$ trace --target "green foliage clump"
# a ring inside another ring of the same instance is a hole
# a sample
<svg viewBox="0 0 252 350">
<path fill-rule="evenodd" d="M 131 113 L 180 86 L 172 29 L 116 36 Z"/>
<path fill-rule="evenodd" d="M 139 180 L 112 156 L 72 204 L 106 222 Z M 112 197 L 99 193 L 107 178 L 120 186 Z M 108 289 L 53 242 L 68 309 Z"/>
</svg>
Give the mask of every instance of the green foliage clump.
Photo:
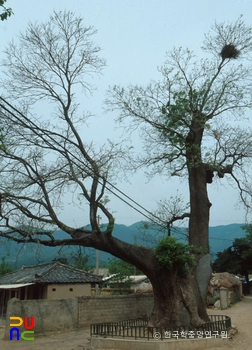
<svg viewBox="0 0 252 350">
<path fill-rule="evenodd" d="M 208 296 L 206 300 L 207 304 L 207 306 L 212 306 L 214 305 L 216 301 L 220 299 L 218 296 Z"/>
<path fill-rule="evenodd" d="M 6 257 L 2 257 L 1 259 L 2 261 L 0 265 L 0 276 L 7 274 L 14 271 L 14 270 L 11 265 L 10 265 L 5 261 Z"/>
<path fill-rule="evenodd" d="M 226 249 L 222 252 L 217 252 L 217 257 L 213 265 L 215 271 L 222 271 L 228 272 L 234 274 L 240 274 L 245 276 L 248 286 L 249 279 L 249 275 L 252 271 L 252 224 L 249 224 L 242 226 L 242 229 L 246 231 L 247 234 L 243 237 L 235 239 L 232 245 Z"/>
<path fill-rule="evenodd" d="M 78 247 L 78 251 L 77 252 L 73 252 L 72 251 L 70 261 L 71 259 L 71 263 L 70 265 L 75 268 L 85 271 L 89 270 L 87 265 L 90 257 L 88 254 L 83 253 L 82 249 L 81 248 L 83 247 Z"/>
<path fill-rule="evenodd" d="M 240 298 L 238 298 L 230 302 L 230 304 L 228 306 L 229 308 L 233 306 L 242 301 L 242 299 Z"/>
<path fill-rule="evenodd" d="M 186 275 L 188 271 L 188 266 L 191 266 L 195 264 L 194 258 L 191 253 L 192 247 L 177 241 L 175 237 L 168 236 L 160 241 L 155 249 L 155 255 L 159 263 L 160 268 L 165 267 L 171 270 L 177 270 L 180 275 Z"/>
<path fill-rule="evenodd" d="M 12 9 L 10 8 L 6 8 L 4 5 L 7 0 L 0 0 L 0 7 L 4 8 L 3 9 L 3 11 L 4 12 L 0 13 L 0 20 L 2 21 L 7 20 L 7 18 L 11 16 L 13 13 Z"/>
<path fill-rule="evenodd" d="M 126 262 L 117 258 L 113 257 L 108 259 L 109 260 L 109 264 L 108 266 L 110 274 L 115 274 L 116 276 L 112 279 L 119 284 L 122 283 L 127 287 L 130 286 L 130 285 L 132 281 L 130 277 L 134 272 L 134 267 Z"/>
</svg>

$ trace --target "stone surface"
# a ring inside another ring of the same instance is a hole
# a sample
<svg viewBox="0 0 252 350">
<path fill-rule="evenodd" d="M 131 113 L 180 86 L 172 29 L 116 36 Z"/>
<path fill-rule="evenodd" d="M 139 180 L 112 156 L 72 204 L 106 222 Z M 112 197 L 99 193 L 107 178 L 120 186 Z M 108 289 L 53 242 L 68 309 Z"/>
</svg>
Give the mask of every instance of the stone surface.
<svg viewBox="0 0 252 350">
<path fill-rule="evenodd" d="M 50 300 L 46 299 L 28 300 L 20 300 L 16 298 L 8 300 L 8 304 L 6 318 L 7 321 L 5 329 L 5 339 L 9 339 L 10 329 L 13 328 L 9 326 L 9 321 L 11 316 L 17 316 L 22 318 L 26 316 L 34 316 L 35 320 L 35 326 L 34 330 L 36 334 L 45 334 L 49 332 L 76 329 L 77 325 L 78 299 L 72 299 Z M 24 324 L 21 324 L 19 328 L 20 332 L 25 331 Z"/>
<path fill-rule="evenodd" d="M 200 291 L 203 298 L 204 300 L 206 297 L 207 291 L 210 279 L 212 275 L 212 260 L 210 254 L 206 254 L 199 260 L 197 268 L 197 278 Z"/>
<path fill-rule="evenodd" d="M 223 310 L 228 308 L 228 291 L 229 293 L 228 289 L 221 287 L 219 293 L 220 291 L 220 308 Z"/>
<path fill-rule="evenodd" d="M 220 304 L 220 300 L 217 300 L 214 304 L 215 309 L 220 309 L 221 308 Z"/>
</svg>

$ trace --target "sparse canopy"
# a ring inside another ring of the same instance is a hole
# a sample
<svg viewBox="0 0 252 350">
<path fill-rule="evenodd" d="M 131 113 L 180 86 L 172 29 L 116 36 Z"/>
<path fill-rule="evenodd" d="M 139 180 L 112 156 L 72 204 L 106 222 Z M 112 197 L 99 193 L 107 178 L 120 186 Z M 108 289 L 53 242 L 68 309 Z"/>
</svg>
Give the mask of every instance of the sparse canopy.
<svg viewBox="0 0 252 350">
<path fill-rule="evenodd" d="M 93 87 L 90 82 L 90 76 L 100 73 L 105 63 L 103 59 L 99 57 L 100 48 L 91 41 L 96 32 L 92 26 L 85 27 L 81 18 L 76 17 L 70 12 L 55 12 L 48 22 L 40 24 L 29 24 L 26 34 L 20 34 L 20 46 L 11 42 L 6 52 L 6 58 L 3 63 L 7 78 L 3 86 L 8 86 L 8 94 L 16 101 L 25 101 L 26 108 L 20 113 L 14 109 L 2 97 L 1 120 L 1 147 L 2 151 L 0 192 L 2 200 L 2 227 L 8 227 L 12 231 L 7 235 L 11 236 L 13 231 L 20 233 L 19 238 L 25 240 L 35 238 L 34 229 L 38 231 L 43 230 L 49 234 L 53 227 L 59 227 L 66 231 L 70 229 L 73 236 L 75 230 L 68 228 L 60 218 L 60 214 L 66 194 L 69 190 L 73 193 L 73 203 L 81 203 L 85 200 L 90 204 L 90 222 L 93 230 L 99 231 L 97 220 L 97 210 L 101 210 L 108 220 L 111 230 L 113 226 L 113 217 L 107 210 L 100 200 L 104 194 L 109 168 L 113 162 L 116 152 L 112 145 L 95 150 L 92 144 L 85 144 L 81 138 L 78 130 L 82 128 L 88 115 L 81 116 L 76 102 L 75 95 L 80 86 L 84 92 L 91 92 Z M 49 118 L 45 116 L 36 116 L 29 114 L 28 106 L 38 102 L 54 102 L 54 107 Z"/>
<path fill-rule="evenodd" d="M 168 52 L 165 64 L 159 69 L 162 76 L 162 82 L 152 82 L 145 88 L 138 86 L 131 86 L 127 89 L 117 86 L 110 90 L 107 100 L 108 110 L 117 110 L 121 116 L 117 119 L 131 132 L 139 129 L 144 143 L 144 153 L 140 155 L 132 162 L 136 168 L 140 166 L 147 166 L 151 176 L 162 173 L 166 176 L 188 176 L 188 168 L 204 166 L 206 171 L 207 183 L 212 183 L 214 174 L 222 179 L 226 173 L 231 181 L 238 186 L 242 200 L 248 209 L 251 205 L 251 199 L 250 176 L 247 170 L 251 163 L 252 149 L 252 142 L 250 125 L 246 121 L 252 106 L 252 85 L 251 80 L 252 68 L 249 60 L 252 50 L 252 28 L 245 25 L 241 17 L 233 24 L 215 24 L 213 31 L 205 36 L 203 50 L 214 56 L 199 60 L 190 49 L 178 48 Z M 242 117 L 245 122 L 238 124 Z"/>
</svg>

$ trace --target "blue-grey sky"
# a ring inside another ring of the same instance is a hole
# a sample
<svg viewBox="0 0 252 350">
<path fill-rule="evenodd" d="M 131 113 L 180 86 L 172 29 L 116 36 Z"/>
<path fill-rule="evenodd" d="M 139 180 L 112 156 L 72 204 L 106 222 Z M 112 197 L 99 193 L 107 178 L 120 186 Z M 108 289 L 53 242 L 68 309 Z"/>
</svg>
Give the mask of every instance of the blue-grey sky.
<svg viewBox="0 0 252 350">
<path fill-rule="evenodd" d="M 48 19 L 53 10 L 70 10 L 77 14 L 82 16 L 86 25 L 92 25 L 99 31 L 93 40 L 102 48 L 101 55 L 106 59 L 107 65 L 101 77 L 95 80 L 98 89 L 86 103 L 87 109 L 96 115 L 91 122 L 87 137 L 98 144 L 108 138 L 116 140 L 119 134 L 114 130 L 116 114 L 103 114 L 102 106 L 108 86 L 118 84 L 126 87 L 130 84 L 145 85 L 153 79 L 157 80 L 160 76 L 157 69 L 165 60 L 165 52 L 175 47 L 186 46 L 194 50 L 198 57 L 202 54 L 200 48 L 205 34 L 215 22 L 234 21 L 242 14 L 246 24 L 252 23 L 252 0 L 85 0 L 47 0 L 43 1 L 25 0 L 7 0 L 7 6 L 12 7 L 15 15 L 0 24 L 1 39 L 0 44 L 0 54 L 4 49 L 7 43 L 18 35 L 20 31 L 24 31 L 29 21 L 44 21 Z M 176 179 L 168 180 L 164 177 L 156 177 L 149 182 L 142 171 L 130 178 L 130 183 L 118 180 L 117 187 L 133 198 L 149 210 L 155 209 L 157 200 L 176 194 L 177 190 L 185 195 L 186 201 L 188 194 L 187 183 L 181 183 Z M 244 210 L 235 208 L 238 198 L 238 191 L 229 187 L 226 182 L 223 187 L 219 186 L 209 186 L 209 197 L 212 204 L 210 225 L 214 226 L 232 223 L 242 223 L 244 219 Z M 145 218 L 126 205 L 111 196 L 110 209 L 115 211 L 116 222 L 128 225 Z M 66 202 L 66 207 L 64 214 L 68 224 L 80 226 L 87 221 L 88 214 L 83 214 Z M 136 138 L 133 142 L 137 147 L 140 141 Z"/>
</svg>

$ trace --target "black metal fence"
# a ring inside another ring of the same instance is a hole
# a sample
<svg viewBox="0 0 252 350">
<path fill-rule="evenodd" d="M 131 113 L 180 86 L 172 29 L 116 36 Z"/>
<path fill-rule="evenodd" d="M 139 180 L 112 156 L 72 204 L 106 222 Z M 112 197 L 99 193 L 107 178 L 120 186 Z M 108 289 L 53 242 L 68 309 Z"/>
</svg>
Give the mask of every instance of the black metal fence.
<svg viewBox="0 0 252 350">
<path fill-rule="evenodd" d="M 90 329 L 90 336 L 116 337 L 129 338 L 127 337 L 138 339 L 138 338 L 153 339 L 176 339 L 180 338 L 184 339 L 203 338 L 215 338 L 219 337 L 224 338 L 228 338 L 227 332 L 231 327 L 231 321 L 230 317 L 223 315 L 209 315 L 210 320 L 211 321 L 197 327 L 186 326 L 180 327 L 149 327 L 148 324 L 149 319 L 145 318 L 130 319 L 119 322 L 110 322 L 94 324 L 91 324 Z"/>
</svg>

